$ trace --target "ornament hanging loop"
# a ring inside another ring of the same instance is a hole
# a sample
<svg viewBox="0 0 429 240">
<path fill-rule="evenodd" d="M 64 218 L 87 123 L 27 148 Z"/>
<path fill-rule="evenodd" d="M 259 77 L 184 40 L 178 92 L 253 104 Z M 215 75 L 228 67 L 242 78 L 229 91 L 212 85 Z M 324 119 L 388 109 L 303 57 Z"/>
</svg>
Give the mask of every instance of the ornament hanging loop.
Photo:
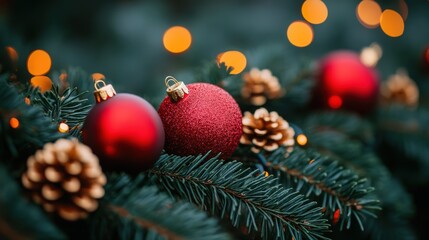
<svg viewBox="0 0 429 240">
<path fill-rule="evenodd" d="M 106 83 L 102 80 L 96 80 L 94 84 L 94 89 L 95 87 L 96 91 L 98 91 L 102 88 L 106 86 Z M 103 85 L 101 88 L 98 86 L 100 83 Z"/>
<path fill-rule="evenodd" d="M 182 81 L 179 81 L 175 78 L 171 76 L 167 76 L 165 79 L 165 84 L 167 88 L 166 91 L 171 100 L 171 101 L 176 102 L 184 98 L 189 94 L 189 90 L 186 86 Z M 174 84 L 170 85 L 172 81 L 173 83 Z"/>
<path fill-rule="evenodd" d="M 108 100 L 110 98 L 116 95 L 116 91 L 115 90 L 111 84 L 106 85 L 106 83 L 102 80 L 96 80 L 94 84 L 95 92 L 94 90 L 94 95 L 97 103 Z M 102 85 L 100 88 L 100 84 Z"/>
</svg>

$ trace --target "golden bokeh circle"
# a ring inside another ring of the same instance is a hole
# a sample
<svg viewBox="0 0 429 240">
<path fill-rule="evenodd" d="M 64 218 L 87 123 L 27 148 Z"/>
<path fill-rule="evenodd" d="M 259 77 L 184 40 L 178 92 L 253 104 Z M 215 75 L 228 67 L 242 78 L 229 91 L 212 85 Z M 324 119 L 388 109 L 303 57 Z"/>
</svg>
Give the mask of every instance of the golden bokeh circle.
<svg viewBox="0 0 429 240">
<path fill-rule="evenodd" d="M 356 15 L 360 23 L 364 26 L 368 28 L 373 28 L 377 27 L 380 23 L 380 17 L 382 13 L 382 10 L 379 4 L 375 1 L 368 0 L 364 0 L 359 3 L 356 9 Z"/>
<path fill-rule="evenodd" d="M 191 45 L 192 41 L 192 37 L 190 31 L 184 27 L 180 26 L 174 26 L 166 30 L 166 31 L 163 36 L 163 43 L 166 50 L 172 53 L 181 53 L 187 50 Z"/>
<path fill-rule="evenodd" d="M 309 24 L 305 22 L 301 21 L 293 21 L 289 26 L 287 30 L 287 37 L 291 44 L 298 47 L 305 47 L 309 45 L 310 45 L 313 40 L 314 35 L 313 30 Z"/>
<path fill-rule="evenodd" d="M 240 73 L 245 69 L 247 64 L 247 60 L 245 55 L 239 51 L 227 51 L 218 55 L 217 60 L 218 64 L 224 63 L 225 64 L 227 68 L 232 68 L 232 71 L 229 73 L 234 75 Z"/>
<path fill-rule="evenodd" d="M 301 11 L 304 18 L 304 19 L 313 24 L 319 24 L 324 23 L 328 16 L 328 9 L 324 2 L 320 0 L 307 0 L 302 4 Z"/>
<path fill-rule="evenodd" d="M 43 75 L 49 72 L 52 63 L 49 55 L 46 51 L 42 50 L 39 49 L 32 52 L 29 56 L 27 60 L 27 68 L 29 73 L 35 76 Z"/>
<path fill-rule="evenodd" d="M 387 35 L 391 37 L 398 37 L 402 35 L 404 31 L 404 22 L 402 17 L 399 13 L 395 11 L 390 9 L 385 9 L 387 10 L 384 10 L 380 18 L 380 25 L 383 32 Z"/>
</svg>

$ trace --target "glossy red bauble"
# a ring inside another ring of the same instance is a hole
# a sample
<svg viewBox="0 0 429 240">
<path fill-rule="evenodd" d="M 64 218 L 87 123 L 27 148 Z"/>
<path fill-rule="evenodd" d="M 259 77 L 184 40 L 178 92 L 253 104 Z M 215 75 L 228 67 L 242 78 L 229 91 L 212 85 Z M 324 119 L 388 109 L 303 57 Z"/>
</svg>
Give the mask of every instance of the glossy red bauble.
<svg viewBox="0 0 429 240">
<path fill-rule="evenodd" d="M 424 51 L 422 55 L 422 67 L 424 72 L 429 73 L 429 47 L 426 47 L 424 50 Z"/>
<path fill-rule="evenodd" d="M 166 136 L 165 149 L 168 153 L 184 156 L 191 155 L 205 154 L 209 151 L 212 151 L 210 157 L 222 152 L 221 158 L 227 158 L 232 154 L 238 145 L 242 132 L 242 115 L 239 106 L 231 96 L 224 90 L 214 85 L 205 83 L 196 83 L 187 85 L 190 93 L 177 102 L 173 102 L 168 96 L 164 99 L 159 108 L 158 112 L 163 122 Z"/>
<path fill-rule="evenodd" d="M 378 93 L 379 83 L 378 75 L 374 69 L 366 66 L 362 63 L 358 54 L 350 51 L 338 51 L 330 54 L 325 57 L 320 61 L 317 76 L 317 80 L 313 102 L 320 107 L 334 109 L 343 109 L 357 112 L 363 114 L 371 112 L 376 105 Z"/>
<path fill-rule="evenodd" d="M 161 120 L 156 111 L 148 102 L 137 96 L 130 94 L 120 94 L 96 104 L 88 115 L 84 123 L 82 135 L 84 143 L 91 147 L 93 151 L 100 159 L 101 165 L 109 170 L 118 171 L 123 171 L 135 173 L 146 170 L 152 167 L 159 157 L 164 145 L 164 132 Z"/>
</svg>

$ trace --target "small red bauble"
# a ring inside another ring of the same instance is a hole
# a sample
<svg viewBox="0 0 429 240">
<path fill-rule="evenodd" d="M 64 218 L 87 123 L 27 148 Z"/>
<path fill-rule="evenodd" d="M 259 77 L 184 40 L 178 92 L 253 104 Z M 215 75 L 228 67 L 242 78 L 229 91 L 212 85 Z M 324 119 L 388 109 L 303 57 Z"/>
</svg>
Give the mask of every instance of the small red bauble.
<svg viewBox="0 0 429 240">
<path fill-rule="evenodd" d="M 166 79 L 166 84 L 168 87 L 168 80 L 172 80 L 176 83 L 167 89 L 168 96 L 162 102 L 158 110 L 164 126 L 166 136 L 165 149 L 169 153 L 183 156 L 192 155 L 205 154 L 209 151 L 212 151 L 210 157 L 222 152 L 221 158 L 226 158 L 232 155 L 239 143 L 242 132 L 242 115 L 239 106 L 231 96 L 224 90 L 214 85 L 205 83 L 194 83 L 187 86 L 171 77 Z"/>
<path fill-rule="evenodd" d="M 317 81 L 315 89 L 314 103 L 321 107 L 333 109 L 344 109 L 354 111 L 363 114 L 367 113 L 373 110 L 377 101 L 379 82 L 378 75 L 374 69 L 366 66 L 362 63 L 358 54 L 350 51 L 339 51 L 329 54 L 320 61 L 317 76 Z"/>
<path fill-rule="evenodd" d="M 97 103 L 89 113 L 84 124 L 82 134 L 83 142 L 88 145 L 99 158 L 101 165 L 109 170 L 116 171 L 124 171 L 132 173 L 137 173 L 151 168 L 158 159 L 164 146 L 164 132 L 161 120 L 156 111 L 147 101 L 135 95 L 129 94 L 120 94 L 116 95 L 112 86 L 108 85 L 101 88 L 94 92 L 96 97 Z"/>
<path fill-rule="evenodd" d="M 422 58 L 422 64 L 423 70 L 427 73 L 429 73 L 429 47 L 426 47 L 424 50 Z"/>
</svg>

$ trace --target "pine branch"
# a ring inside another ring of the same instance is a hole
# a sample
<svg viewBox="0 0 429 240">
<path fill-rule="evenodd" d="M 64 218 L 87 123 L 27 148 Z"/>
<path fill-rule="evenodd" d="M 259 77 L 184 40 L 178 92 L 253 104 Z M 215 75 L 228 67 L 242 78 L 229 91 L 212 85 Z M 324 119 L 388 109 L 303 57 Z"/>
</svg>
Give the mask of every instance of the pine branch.
<svg viewBox="0 0 429 240">
<path fill-rule="evenodd" d="M 31 239 L 65 239 L 65 237 L 46 217 L 40 210 L 40 209 L 26 200 L 21 193 L 16 183 L 8 173 L 4 166 L 0 165 L 0 239 L 12 239 L 16 240 Z"/>
<path fill-rule="evenodd" d="M 322 156 L 312 151 L 305 152 L 297 149 L 285 158 L 285 149 L 279 149 L 266 159 L 266 164 L 270 172 L 288 187 L 293 187 L 307 196 L 312 196 L 317 197 L 318 202 L 325 208 L 328 215 L 332 218 L 335 210 L 339 209 L 341 218 L 341 230 L 344 226 L 349 230 L 353 218 L 359 223 L 361 229 L 364 229 L 362 221 L 367 216 L 376 217 L 375 211 L 380 210 L 379 201 L 369 194 L 375 189 L 369 186 L 366 179 L 361 179 L 351 171 L 340 166 L 337 162 Z M 258 156 L 265 159 L 260 153 Z"/>
<path fill-rule="evenodd" d="M 106 187 L 107 195 L 104 200 L 103 204 L 103 208 L 92 221 L 96 224 L 93 227 L 94 236 L 98 239 L 114 238 L 115 235 L 120 236 L 120 239 L 170 239 L 174 240 L 189 239 L 205 239 L 218 240 L 229 239 L 228 235 L 221 231 L 216 220 L 208 217 L 205 212 L 200 211 L 188 203 L 174 201 L 165 194 L 159 193 L 155 186 L 143 186 L 144 176 L 140 175 L 136 179 L 132 179 L 125 175 L 113 176 Z M 110 229 L 109 234 L 99 229 Z M 112 232 L 116 230 L 116 234 Z"/>
<path fill-rule="evenodd" d="M 82 99 L 86 92 L 77 93 L 77 88 L 71 89 L 69 88 L 65 89 L 63 93 L 60 93 L 59 86 L 53 85 L 51 90 L 44 93 L 42 93 L 36 89 L 30 89 L 27 93 L 30 97 L 32 104 L 36 105 L 40 105 L 51 120 L 53 122 L 57 125 L 63 122 L 69 125 L 72 129 L 71 134 L 75 134 L 72 136 L 77 136 L 89 111 L 93 107 L 88 103 L 87 99 Z"/>
<path fill-rule="evenodd" d="M 411 180 L 408 176 L 411 172 L 414 176 L 413 180 L 420 182 L 427 182 L 428 178 L 429 164 L 429 128 L 427 124 L 429 121 L 429 111 L 426 109 L 418 109 L 414 110 L 403 108 L 399 106 L 392 106 L 392 107 L 380 110 L 377 116 L 377 124 L 383 143 L 389 147 L 390 151 L 394 153 L 390 161 L 394 160 L 399 166 L 396 168 L 402 170 L 398 174 L 403 174 L 403 178 L 407 181 Z M 408 159 L 406 162 L 403 162 L 404 157 Z"/>
<path fill-rule="evenodd" d="M 53 72 L 51 79 L 63 90 L 68 88 L 72 89 L 76 89 L 76 93 L 82 101 L 87 99 L 86 104 L 91 105 L 95 104 L 95 99 L 92 93 L 94 81 L 90 75 L 80 68 L 76 67 L 68 67 L 67 69 L 60 72 Z M 61 93 L 64 91 L 60 91 Z"/>
<path fill-rule="evenodd" d="M 388 239 L 392 232 L 387 229 L 392 228 L 396 228 L 397 219 L 401 218 L 402 224 L 398 225 L 398 231 L 411 232 L 407 221 L 413 214 L 413 208 L 412 199 L 400 182 L 395 180 L 391 174 L 381 161 L 364 142 L 372 142 L 371 138 L 366 138 L 363 136 L 371 136 L 370 130 L 366 122 L 354 116 L 349 116 L 343 113 L 327 113 L 325 114 L 316 114 L 308 118 L 305 125 L 305 130 L 309 140 L 308 146 L 313 147 L 324 154 L 338 161 L 341 165 L 354 171 L 361 177 L 368 178 L 370 184 L 376 188 L 375 194 L 382 204 L 382 210 L 378 215 L 378 219 L 368 219 L 365 221 L 366 229 L 365 233 L 373 236 L 386 236 L 379 239 Z"/>
<path fill-rule="evenodd" d="M 370 143 L 374 141 L 374 134 L 372 129 L 370 123 L 356 115 L 351 114 L 338 111 L 332 112 L 322 112 L 313 114 L 306 118 L 302 126 L 307 132 L 312 133 L 325 132 L 334 131 L 338 133 L 342 133 L 350 138 L 359 140 Z"/>
<path fill-rule="evenodd" d="M 61 137 L 55 126 L 52 125 L 48 117 L 45 116 L 42 109 L 36 106 L 29 106 L 25 104 L 23 95 L 19 94 L 15 88 L 7 84 L 5 79 L 0 79 L 0 110 L 1 114 L 0 121 L 0 152 L 2 153 L 2 157 L 6 160 L 10 158 L 26 157 L 26 154 L 34 153 L 34 150 L 42 146 L 47 142 L 51 142 Z M 19 124 L 16 128 L 12 128 L 9 123 L 12 117 L 16 118 L 19 122 Z"/>
<path fill-rule="evenodd" d="M 321 209 L 314 206 L 316 202 L 310 202 L 298 193 L 275 184 L 276 179 L 270 177 L 256 176 L 257 171 L 242 168 L 242 164 L 238 162 L 225 162 L 214 158 L 208 159 L 204 156 L 192 157 L 182 157 L 170 155 L 163 155 L 149 173 L 155 183 L 171 195 L 182 199 L 186 199 L 219 218 L 228 220 L 235 228 L 244 229 L 248 235 L 258 232 L 263 239 L 270 239 L 274 238 L 281 239 L 293 238 L 297 240 L 302 239 L 326 239 L 322 234 L 327 231 L 328 226 L 322 216 Z"/>
</svg>

